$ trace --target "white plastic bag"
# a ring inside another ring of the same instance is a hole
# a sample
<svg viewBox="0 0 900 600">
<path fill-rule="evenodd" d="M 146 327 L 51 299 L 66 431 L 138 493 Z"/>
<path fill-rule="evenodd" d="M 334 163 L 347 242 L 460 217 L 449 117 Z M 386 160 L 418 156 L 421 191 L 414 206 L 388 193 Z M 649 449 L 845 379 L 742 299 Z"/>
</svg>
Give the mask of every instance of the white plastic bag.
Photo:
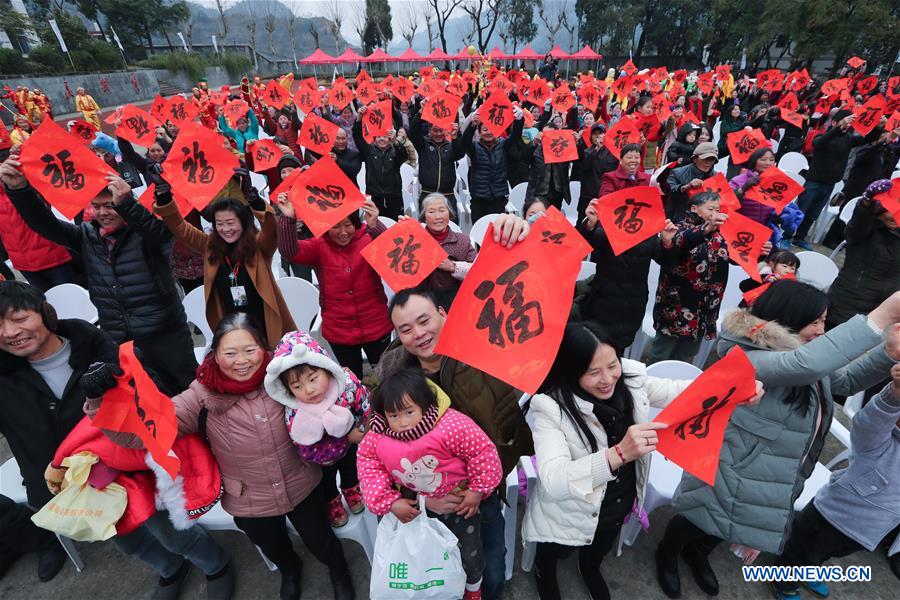
<svg viewBox="0 0 900 600">
<path fill-rule="evenodd" d="M 370 579 L 370 600 L 395 600 L 399 598 L 460 599 L 464 593 L 466 580 L 456 536 L 438 519 L 428 517 L 424 510 L 424 503 L 420 501 L 422 513 L 410 522 L 403 525 L 391 512 L 381 520 L 378 528 Z"/>
</svg>

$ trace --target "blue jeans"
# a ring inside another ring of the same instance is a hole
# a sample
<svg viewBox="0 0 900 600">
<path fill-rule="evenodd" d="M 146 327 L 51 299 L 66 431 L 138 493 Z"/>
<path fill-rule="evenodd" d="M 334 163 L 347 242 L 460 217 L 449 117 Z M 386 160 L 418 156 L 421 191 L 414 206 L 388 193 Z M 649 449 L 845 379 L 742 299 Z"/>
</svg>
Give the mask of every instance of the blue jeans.
<svg viewBox="0 0 900 600">
<path fill-rule="evenodd" d="M 798 207 L 803 211 L 804 217 L 793 238 L 796 241 L 805 240 L 810 228 L 828 202 L 834 187 L 835 183 L 825 183 L 813 181 L 805 181 L 804 191 L 798 198 L 797 203 Z"/>
<path fill-rule="evenodd" d="M 501 511 L 501 504 L 498 492 L 495 492 L 482 501 L 479 508 L 481 517 L 481 539 L 485 560 L 485 567 L 481 589 L 484 600 L 495 600 L 501 596 L 505 582 L 505 521 Z"/>
<path fill-rule="evenodd" d="M 116 536 L 113 539 L 116 546 L 123 554 L 138 558 L 148 564 L 163 578 L 169 578 L 177 573 L 186 558 L 203 571 L 205 575 L 214 575 L 226 567 L 229 561 L 229 556 L 211 537 L 203 527 L 196 524 L 186 530 L 178 530 L 172 524 L 166 511 L 158 511 L 137 529 L 129 534 Z"/>
</svg>

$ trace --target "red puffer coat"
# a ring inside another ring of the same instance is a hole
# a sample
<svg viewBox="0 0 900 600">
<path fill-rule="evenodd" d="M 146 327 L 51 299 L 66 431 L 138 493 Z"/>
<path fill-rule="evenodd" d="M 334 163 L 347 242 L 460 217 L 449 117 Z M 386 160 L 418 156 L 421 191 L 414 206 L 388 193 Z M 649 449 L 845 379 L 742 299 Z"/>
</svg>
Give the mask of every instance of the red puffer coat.
<svg viewBox="0 0 900 600">
<path fill-rule="evenodd" d="M 388 335 L 394 329 L 387 311 L 387 300 L 380 277 L 359 252 L 386 229 L 380 224 L 370 230 L 364 223 L 357 231 L 352 241 L 346 246 L 341 247 L 334 243 L 327 234 L 317 238 L 297 241 L 295 219 L 282 216 L 279 220 L 279 250 L 289 262 L 313 266 L 320 285 L 320 302 L 323 323 L 322 334 L 327 341 L 343 345 L 351 345 L 378 340 Z"/>
<path fill-rule="evenodd" d="M 25 224 L 23 219 L 12 205 L 4 189 L 0 185 L 0 235 L 14 268 L 20 271 L 35 272 L 65 264 L 73 259 L 65 248 L 49 241 L 39 235 Z"/>
</svg>

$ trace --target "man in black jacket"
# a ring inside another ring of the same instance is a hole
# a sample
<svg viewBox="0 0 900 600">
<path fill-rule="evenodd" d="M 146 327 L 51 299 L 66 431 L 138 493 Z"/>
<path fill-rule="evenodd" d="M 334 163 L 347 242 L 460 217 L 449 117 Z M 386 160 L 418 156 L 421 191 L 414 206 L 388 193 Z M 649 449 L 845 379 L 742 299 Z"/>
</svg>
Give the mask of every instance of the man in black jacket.
<svg viewBox="0 0 900 600">
<path fill-rule="evenodd" d="M 378 208 L 381 215 L 396 220 L 403 212 L 402 182 L 399 168 L 409 158 L 405 147 L 397 141 L 394 130 L 388 135 L 375 137 L 371 145 L 363 138 L 360 120 L 366 111 L 366 107 L 361 107 L 358 114 L 359 118 L 353 125 L 353 136 L 361 157 L 366 166 L 366 192 Z"/>
<path fill-rule="evenodd" d="M 851 149 L 864 142 L 864 138 L 853 133 L 851 125 L 855 117 L 850 110 L 843 109 L 836 112 L 832 119 L 832 126 L 825 133 L 813 139 L 813 154 L 810 160 L 810 165 L 805 177 L 804 190 L 797 199 L 797 206 L 804 212 L 804 217 L 793 238 L 793 244 L 805 250 L 813 250 L 806 238 L 809 230 L 829 200 L 835 185 L 842 177 L 845 170 Z M 779 247 L 787 247 L 787 240 L 783 240 Z"/>
<path fill-rule="evenodd" d="M 690 189 L 698 189 L 702 187 L 704 181 L 715 175 L 714 167 L 718 160 L 718 150 L 715 144 L 708 142 L 704 142 L 697 145 L 692 152 L 692 162 L 674 169 L 668 174 L 667 181 L 669 188 L 669 194 L 665 204 L 666 217 L 675 221 L 681 221 L 686 210 Z"/>
<path fill-rule="evenodd" d="M 488 127 L 481 122 L 481 118 L 477 110 L 473 120 L 463 135 L 463 147 L 470 160 L 468 183 L 471 194 L 471 214 L 473 223 L 487 214 L 501 214 L 505 212 L 509 194 L 507 167 L 510 149 L 517 144 L 522 144 L 523 114 L 522 108 L 514 107 L 514 115 L 515 119 L 508 137 L 496 137 Z M 478 142 L 473 141 L 476 130 L 479 135 Z"/>
<path fill-rule="evenodd" d="M 47 239 L 83 255 L 90 297 L 98 310 L 100 327 L 118 343 L 134 340 L 146 366 L 155 372 L 164 393 L 174 395 L 186 389 L 194 378 L 197 365 L 191 336 L 170 265 L 173 237 L 164 224 L 135 200 L 127 183 L 118 177 L 108 175 L 109 185 L 91 201 L 94 219 L 77 224 L 57 219 L 21 173 L 17 155 L 0 165 L 0 175 L 11 201 L 28 226 Z"/>
<path fill-rule="evenodd" d="M 439 193 L 447 197 L 449 206 L 455 207 L 454 187 L 456 182 L 456 162 L 462 159 L 465 154 L 458 131 L 453 131 L 431 124 L 427 136 L 423 135 L 420 110 L 416 110 L 410 121 L 409 138 L 417 151 L 418 159 L 418 177 L 421 188 L 419 203 L 430 193 Z"/>
</svg>

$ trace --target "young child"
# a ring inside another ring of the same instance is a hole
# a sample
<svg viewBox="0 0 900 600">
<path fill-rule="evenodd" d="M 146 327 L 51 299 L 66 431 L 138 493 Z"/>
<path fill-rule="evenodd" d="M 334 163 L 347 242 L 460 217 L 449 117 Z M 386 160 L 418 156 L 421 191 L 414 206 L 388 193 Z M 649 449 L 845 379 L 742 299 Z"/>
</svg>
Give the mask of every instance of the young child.
<svg viewBox="0 0 900 600">
<path fill-rule="evenodd" d="M 765 259 L 765 266 L 760 266 L 759 270 L 762 277 L 762 282 L 758 282 L 751 278 L 747 278 L 739 284 L 740 291 L 744 293 L 766 284 L 776 281 L 785 277 L 795 277 L 800 265 L 800 259 L 792 252 L 788 250 L 775 250 Z M 747 306 L 746 302 L 742 300 L 739 305 L 742 309 Z"/>
<path fill-rule="evenodd" d="M 504 476 L 496 447 L 482 430 L 468 417 L 450 408 L 449 397 L 419 370 L 406 369 L 387 377 L 375 391 L 370 429 L 360 445 L 358 460 L 359 477 L 367 508 L 377 516 L 391 512 L 404 524 L 418 516 L 417 501 L 403 497 L 400 490 L 429 497 L 441 497 L 453 493 L 462 493 L 463 499 L 455 513 L 433 516 L 441 520 L 459 540 L 462 561 L 467 577 L 465 600 L 481 600 L 480 586 L 485 563 L 480 536 L 480 516 L 477 511 L 481 500 L 495 489 Z"/>
<path fill-rule="evenodd" d="M 268 365 L 264 383 L 269 396 L 285 406 L 285 419 L 291 436 L 302 459 L 322 466 L 323 476 L 319 487 L 327 500 L 330 524 L 336 528 L 345 525 L 349 518 L 340 498 L 342 494 L 353 514 L 358 514 L 364 507 L 357 474 L 356 461 L 357 444 L 362 440 L 369 411 L 369 393 L 350 370 L 339 366 L 310 335 L 300 330 L 284 334 L 275 350 L 272 360 Z M 339 471 L 341 479 L 341 489 L 339 493 L 336 483 L 336 476 Z"/>
</svg>

